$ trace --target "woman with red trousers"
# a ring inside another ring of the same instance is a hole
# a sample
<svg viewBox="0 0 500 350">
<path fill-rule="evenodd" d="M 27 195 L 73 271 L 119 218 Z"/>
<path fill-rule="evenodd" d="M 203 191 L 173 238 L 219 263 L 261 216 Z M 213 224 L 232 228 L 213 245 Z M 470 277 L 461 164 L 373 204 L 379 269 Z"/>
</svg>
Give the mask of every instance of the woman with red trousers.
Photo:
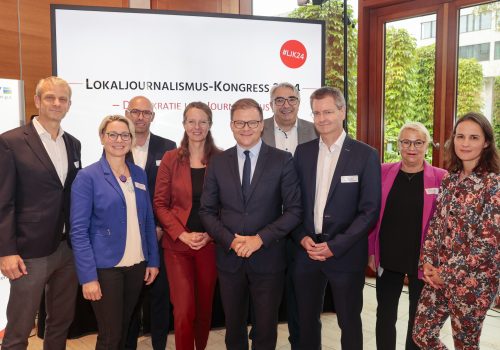
<svg viewBox="0 0 500 350">
<path fill-rule="evenodd" d="M 216 282 L 215 245 L 203 227 L 198 214 L 206 166 L 212 156 L 221 151 L 215 146 L 210 130 L 212 123 L 212 113 L 209 107 L 201 102 L 191 102 L 185 109 L 183 116 L 184 135 L 179 148 L 165 153 L 158 171 L 154 201 L 154 210 L 161 226 L 166 234 L 163 236 L 162 243 L 170 288 L 170 297 L 174 307 L 174 323 L 176 350 L 205 349 L 207 342 L 210 328 L 213 296 Z"/>
</svg>

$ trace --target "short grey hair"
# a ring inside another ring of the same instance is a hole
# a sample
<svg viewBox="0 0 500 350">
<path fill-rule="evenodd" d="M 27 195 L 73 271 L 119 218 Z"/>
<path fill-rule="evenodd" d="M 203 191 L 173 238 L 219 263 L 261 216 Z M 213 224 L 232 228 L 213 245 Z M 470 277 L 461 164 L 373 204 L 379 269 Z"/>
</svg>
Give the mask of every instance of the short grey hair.
<svg viewBox="0 0 500 350">
<path fill-rule="evenodd" d="M 63 79 L 56 76 L 51 76 L 49 77 L 40 79 L 36 86 L 35 91 L 36 96 L 41 97 L 45 89 L 45 85 L 56 86 L 58 85 L 66 87 L 68 89 L 69 97 L 70 101 L 71 99 L 72 91 L 70 86 L 69 85 L 66 80 Z"/>
<path fill-rule="evenodd" d="M 423 134 L 425 139 L 424 141 L 428 144 L 432 142 L 429 131 L 428 130 L 425 126 L 425 125 L 419 122 L 413 121 L 404 124 L 401 128 L 398 135 L 398 139 L 399 141 L 404 130 L 412 130 L 417 132 Z"/>
<path fill-rule="evenodd" d="M 135 127 L 133 123 L 127 118 L 125 116 L 119 115 L 109 115 L 105 117 L 104 117 L 100 124 L 98 131 L 99 132 L 99 136 L 102 137 L 108 125 L 112 122 L 117 121 L 122 122 L 126 124 L 131 135 L 132 145 L 133 146 L 135 142 Z"/>
<path fill-rule="evenodd" d="M 300 93 L 297 87 L 294 85 L 288 82 L 281 82 L 281 83 L 273 85 L 270 91 L 270 97 L 272 102 L 274 94 L 277 88 L 287 88 L 293 90 L 296 95 L 300 101 Z"/>
</svg>

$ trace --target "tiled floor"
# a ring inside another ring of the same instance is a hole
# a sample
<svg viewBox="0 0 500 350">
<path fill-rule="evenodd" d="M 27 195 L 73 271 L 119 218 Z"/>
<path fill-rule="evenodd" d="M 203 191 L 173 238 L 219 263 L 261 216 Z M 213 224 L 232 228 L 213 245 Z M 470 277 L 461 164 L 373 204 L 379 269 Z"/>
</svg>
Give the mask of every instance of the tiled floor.
<svg viewBox="0 0 500 350">
<path fill-rule="evenodd" d="M 364 289 L 364 305 L 362 314 L 363 324 L 364 349 L 369 350 L 376 349 L 375 336 L 376 299 L 373 279 L 367 279 L 367 284 Z M 484 324 L 481 339 L 481 350 L 500 350 L 500 310 L 490 310 Z M 323 332 L 322 337 L 323 349 L 341 349 L 340 342 L 340 333 L 338 328 L 335 314 L 325 314 L 322 316 L 323 326 Z M 398 333 L 397 342 L 397 349 L 404 349 L 405 336 L 408 317 L 408 301 L 407 294 L 403 294 L 401 298 L 398 317 L 397 329 Z M 67 349 L 72 350 L 90 350 L 95 348 L 96 335 L 90 335 L 76 340 L 68 341 Z M 208 343 L 207 350 L 220 350 L 225 349 L 224 342 L 225 329 L 219 329 L 211 331 Z M 290 349 L 287 338 L 288 332 L 286 324 L 279 324 L 277 349 L 283 350 Z M 453 350 L 453 345 L 450 325 L 448 321 L 442 331 L 442 339 L 449 348 Z M 152 349 L 149 337 L 140 337 L 138 350 L 147 350 Z M 42 341 L 35 336 L 30 339 L 29 350 L 35 350 L 42 349 Z M 173 334 L 168 337 L 167 349 L 171 350 L 175 349 L 175 340 Z"/>
</svg>

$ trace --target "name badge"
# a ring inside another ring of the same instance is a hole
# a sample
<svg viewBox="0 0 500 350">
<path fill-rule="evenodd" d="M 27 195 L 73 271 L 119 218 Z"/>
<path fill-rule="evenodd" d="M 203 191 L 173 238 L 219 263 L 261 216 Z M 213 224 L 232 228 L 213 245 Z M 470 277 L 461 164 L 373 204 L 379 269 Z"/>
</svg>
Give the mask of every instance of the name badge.
<svg viewBox="0 0 500 350">
<path fill-rule="evenodd" d="M 145 185 L 138 182 L 134 182 L 136 188 L 141 189 L 141 190 L 146 191 L 146 187 Z"/>
<path fill-rule="evenodd" d="M 357 183 L 358 181 L 358 176 L 356 175 L 352 175 L 350 176 L 341 176 L 341 183 Z"/>
<path fill-rule="evenodd" d="M 431 195 L 437 195 L 439 192 L 439 188 L 426 188 L 425 190 L 426 194 Z"/>
<path fill-rule="evenodd" d="M 156 166 L 160 166 L 161 162 L 161 160 L 156 160 Z"/>
<path fill-rule="evenodd" d="M 80 167 L 80 161 L 75 161 L 74 164 L 75 167 L 78 168 Z"/>
</svg>

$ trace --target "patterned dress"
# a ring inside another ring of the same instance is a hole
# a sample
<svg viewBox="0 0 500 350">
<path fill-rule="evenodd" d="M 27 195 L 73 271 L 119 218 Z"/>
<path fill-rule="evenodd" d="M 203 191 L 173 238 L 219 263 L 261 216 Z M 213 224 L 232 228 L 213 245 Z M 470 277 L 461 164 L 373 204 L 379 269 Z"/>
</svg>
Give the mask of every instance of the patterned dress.
<svg viewBox="0 0 500 350">
<path fill-rule="evenodd" d="M 438 290 L 426 284 L 422 293 L 417 310 L 413 335 L 415 342 L 423 349 L 447 349 L 439 339 L 439 332 L 447 318 L 451 317 L 453 336 L 456 349 L 479 349 L 479 338 L 484 318 L 498 291 L 500 272 L 500 196 L 499 189 L 500 175 L 493 173 L 473 173 L 460 182 L 459 173 L 446 174 L 443 179 L 435 213 L 430 225 L 420 258 L 420 267 L 427 263 L 439 268 L 445 286 Z"/>
</svg>

